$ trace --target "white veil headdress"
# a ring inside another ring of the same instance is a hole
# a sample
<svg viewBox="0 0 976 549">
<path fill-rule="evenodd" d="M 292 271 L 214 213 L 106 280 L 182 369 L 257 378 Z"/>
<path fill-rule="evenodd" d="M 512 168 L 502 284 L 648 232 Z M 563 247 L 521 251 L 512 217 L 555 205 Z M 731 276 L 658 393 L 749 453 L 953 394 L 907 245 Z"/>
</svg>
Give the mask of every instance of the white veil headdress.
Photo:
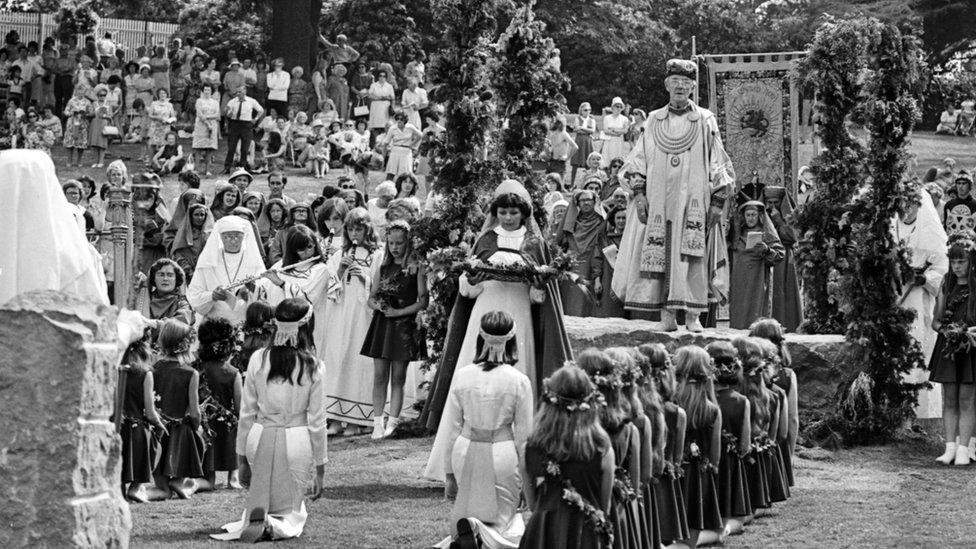
<svg viewBox="0 0 976 549">
<path fill-rule="evenodd" d="M 213 268 L 219 275 L 224 274 L 224 265 L 222 257 L 224 250 L 223 242 L 220 235 L 227 232 L 240 232 L 244 234 L 244 238 L 240 252 L 243 256 L 239 269 L 235 268 L 238 273 L 237 279 L 263 272 L 266 269 L 250 222 L 238 216 L 228 215 L 216 221 L 198 260 L 195 270 L 199 271 L 206 268 Z M 223 284 L 230 284 L 235 280 L 228 280 Z"/>
<path fill-rule="evenodd" d="M 513 179 L 505 179 L 497 186 L 492 195 L 492 201 L 504 194 L 514 194 L 520 197 L 528 204 L 529 210 L 528 219 L 525 220 L 525 226 L 527 230 L 527 234 L 531 234 L 541 238 L 542 232 L 533 215 L 533 208 L 532 197 L 522 183 Z M 478 239 L 490 231 L 495 229 L 499 224 L 497 217 L 492 212 L 489 204 L 489 210 L 484 223 L 478 235 Z"/>
</svg>

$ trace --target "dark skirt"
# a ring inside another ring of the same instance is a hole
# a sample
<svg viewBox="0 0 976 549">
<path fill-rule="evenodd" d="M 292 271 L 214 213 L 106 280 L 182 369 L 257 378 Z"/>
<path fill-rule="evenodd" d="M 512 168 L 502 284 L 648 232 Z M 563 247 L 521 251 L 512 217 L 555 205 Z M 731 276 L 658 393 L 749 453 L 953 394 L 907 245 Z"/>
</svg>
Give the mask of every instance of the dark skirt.
<svg viewBox="0 0 976 549">
<path fill-rule="evenodd" d="M 575 133 L 575 142 L 578 148 L 570 160 L 571 165 L 578 168 L 585 168 L 587 158 L 593 151 L 593 142 L 591 134 Z"/>
<path fill-rule="evenodd" d="M 615 490 L 610 513 L 610 521 L 614 529 L 614 535 L 613 548 L 618 549 L 640 549 L 644 546 L 640 531 L 639 509 L 637 500 L 629 500 L 618 497 Z"/>
<path fill-rule="evenodd" d="M 205 444 L 203 439 L 187 420 L 180 422 L 173 422 L 168 425 L 169 434 L 163 436 L 161 442 L 162 458 L 157 468 L 157 473 L 171 478 L 200 478 L 204 476 L 203 463 L 203 456 L 205 452 Z"/>
<path fill-rule="evenodd" d="M 745 465 L 741 457 L 733 452 L 729 452 L 724 447 L 719 467 L 718 480 L 718 492 L 720 512 L 723 518 L 746 516 L 753 514 L 754 510 L 751 502 Z"/>
<path fill-rule="evenodd" d="M 641 512 L 641 527 L 645 542 L 649 541 L 649 547 L 656 549 L 662 547 L 661 527 L 657 507 L 658 506 L 656 492 L 658 487 L 656 481 L 652 480 L 651 482 L 642 485 L 642 500 L 640 508 Z"/>
<path fill-rule="evenodd" d="M 426 358 L 426 350 L 419 345 L 417 336 L 418 328 L 415 315 L 403 317 L 389 318 L 377 311 L 373 316 L 361 349 L 360 354 L 366 357 L 407 362 L 421 360 Z"/>
<path fill-rule="evenodd" d="M 592 526 L 582 512 L 565 502 L 561 502 L 557 508 L 540 508 L 532 513 L 519 545 L 519 549 L 604 549 L 610 547 L 603 536 L 595 532 Z"/>
<path fill-rule="evenodd" d="M 763 457 L 763 453 L 753 452 L 746 459 L 746 472 L 750 498 L 753 509 L 768 508 L 771 506 L 768 478 L 766 471 L 766 465 Z"/>
<path fill-rule="evenodd" d="M 688 529 L 697 530 L 713 530 L 722 531 L 723 525 L 716 487 L 716 474 L 710 469 L 704 470 L 698 460 L 693 460 L 684 464 L 684 486 Z"/>
<path fill-rule="evenodd" d="M 657 488 L 654 493 L 657 503 L 658 516 L 661 530 L 661 538 L 666 542 L 688 539 L 690 535 L 688 526 L 682 482 L 680 478 L 675 478 L 666 471 L 658 479 Z"/>
<path fill-rule="evenodd" d="M 782 440 L 779 444 L 784 463 L 788 486 L 793 487 L 794 485 L 794 475 L 792 459 L 792 454 L 790 451 L 788 440 Z"/>
<path fill-rule="evenodd" d="M 945 357 L 942 352 L 945 347 L 945 337 L 940 334 L 937 339 L 930 362 L 930 374 L 929 381 L 941 383 L 961 383 L 970 384 L 976 382 L 976 351 L 957 353 L 951 358 Z"/>
<path fill-rule="evenodd" d="M 160 456 L 160 441 L 146 420 L 126 418 L 122 422 L 121 433 L 122 483 L 148 483 L 153 481 L 153 471 L 156 466 Z"/>
<path fill-rule="evenodd" d="M 774 444 L 768 451 L 769 468 L 767 472 L 769 476 L 770 492 L 771 500 L 774 502 L 786 501 L 790 496 L 789 486 L 785 471 L 785 467 L 779 446 Z"/>
<path fill-rule="evenodd" d="M 221 421 L 210 421 L 209 424 L 212 431 L 212 437 L 204 455 L 203 464 L 204 471 L 208 472 L 221 471 L 233 471 L 238 469 L 238 462 L 236 449 L 237 429 L 236 422 L 233 426 Z"/>
</svg>

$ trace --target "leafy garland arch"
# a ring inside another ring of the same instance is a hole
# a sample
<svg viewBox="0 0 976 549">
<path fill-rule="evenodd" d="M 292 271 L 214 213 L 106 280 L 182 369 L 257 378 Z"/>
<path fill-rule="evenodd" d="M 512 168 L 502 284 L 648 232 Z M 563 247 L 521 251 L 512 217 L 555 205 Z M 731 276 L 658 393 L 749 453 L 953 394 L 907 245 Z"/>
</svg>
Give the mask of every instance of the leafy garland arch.
<svg viewBox="0 0 976 549">
<path fill-rule="evenodd" d="M 899 201 L 910 192 L 906 183 L 911 155 L 907 150 L 910 132 L 920 117 L 919 102 L 924 70 L 923 52 L 916 37 L 872 18 L 827 23 L 817 31 L 809 57 L 798 67 L 801 74 L 815 85 L 819 98 L 817 131 L 826 150 L 815 161 L 819 181 L 813 198 L 799 210 L 798 222 L 805 238 L 798 257 L 811 313 L 808 331 L 844 331 L 853 351 L 835 413 L 807 430 L 814 437 L 840 437 L 846 444 L 889 441 L 912 414 L 920 386 L 901 381 L 912 368 L 924 366 L 921 350 L 909 332 L 915 313 L 900 306 L 901 294 L 908 289 L 912 275 L 905 249 L 891 237 L 891 221 L 897 214 Z M 850 118 L 862 121 L 868 133 L 867 147 L 862 146 L 848 129 Z"/>
</svg>

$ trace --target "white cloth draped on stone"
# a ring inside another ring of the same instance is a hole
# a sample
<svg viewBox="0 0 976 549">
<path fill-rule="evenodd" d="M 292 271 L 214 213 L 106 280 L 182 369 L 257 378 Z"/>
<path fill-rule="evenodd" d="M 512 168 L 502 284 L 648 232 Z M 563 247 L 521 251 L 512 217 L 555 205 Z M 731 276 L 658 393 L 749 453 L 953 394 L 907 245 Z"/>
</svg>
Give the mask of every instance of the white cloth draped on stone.
<svg viewBox="0 0 976 549">
<path fill-rule="evenodd" d="M 0 217 L 0 293 L 0 305 L 25 292 L 44 289 L 60 291 L 107 305 L 109 301 L 100 255 L 90 244 L 72 216 L 73 207 L 67 202 L 57 178 L 54 165 L 49 155 L 38 150 L 7 150 L 0 153 L 0 193 L 3 197 L 3 213 Z"/>
<path fill-rule="evenodd" d="M 261 274 L 265 268 L 251 223 L 237 216 L 230 215 L 217 220 L 200 255 L 187 291 L 187 298 L 196 313 L 201 316 L 226 318 L 232 322 L 243 322 L 248 304 L 256 298 L 252 295 L 246 297 L 242 288 L 231 290 L 232 297 L 227 301 L 213 301 L 212 296 L 213 291 L 249 277 Z M 235 253 L 225 252 L 221 234 L 228 232 L 240 232 L 244 235 L 241 249 Z"/>
<path fill-rule="evenodd" d="M 925 285 L 906 288 L 901 306 L 917 312 L 911 328 L 912 335 L 920 344 L 924 357 L 924 364 L 928 365 L 938 334 L 931 328 L 936 298 L 941 289 L 942 281 L 949 268 L 947 253 L 947 236 L 931 198 L 927 192 L 919 191 L 920 207 L 915 221 L 910 224 L 903 223 L 898 216 L 891 220 L 893 238 L 897 241 L 902 241 L 911 253 L 911 265 L 914 269 L 922 270 L 925 281 Z M 932 390 L 920 390 L 916 412 L 918 418 L 939 418 L 942 414 L 942 402 L 941 385 L 934 384 Z M 928 381 L 928 371 L 917 367 L 904 377 L 906 382 L 919 383 Z"/>
<path fill-rule="evenodd" d="M 667 106 L 652 112 L 620 173 L 641 175 L 646 179 L 647 223 L 641 222 L 636 211 L 636 201 L 631 201 L 612 283 L 612 291 L 623 300 L 628 310 L 655 311 L 665 308 L 699 313 L 707 310 L 709 285 L 716 282 L 710 277 L 719 266 L 711 264 L 720 254 L 707 253 L 706 233 L 721 229 L 706 230 L 706 222 L 713 195 L 733 186 L 735 177 L 730 160 L 722 144 L 715 116 L 709 111 L 692 104 L 690 110 L 682 114 L 671 113 Z M 715 235 L 712 250 L 725 246 L 723 234 Z"/>
<path fill-rule="evenodd" d="M 315 467 L 327 463 L 327 440 L 325 406 L 325 371 L 319 362 L 314 372 L 305 372 L 301 380 L 297 378 L 297 366 L 292 375 L 294 383 L 277 380 L 269 382 L 270 358 L 268 351 L 258 351 L 251 356 L 244 384 L 236 445 L 238 454 L 246 456 L 251 467 L 252 475 L 242 519 L 222 526 L 225 533 L 210 536 L 223 541 L 239 539 L 254 508 L 260 508 L 266 511 L 266 524 L 270 527 L 273 539 L 296 538 L 302 533 L 307 515 L 303 496 L 314 480 Z"/>
</svg>

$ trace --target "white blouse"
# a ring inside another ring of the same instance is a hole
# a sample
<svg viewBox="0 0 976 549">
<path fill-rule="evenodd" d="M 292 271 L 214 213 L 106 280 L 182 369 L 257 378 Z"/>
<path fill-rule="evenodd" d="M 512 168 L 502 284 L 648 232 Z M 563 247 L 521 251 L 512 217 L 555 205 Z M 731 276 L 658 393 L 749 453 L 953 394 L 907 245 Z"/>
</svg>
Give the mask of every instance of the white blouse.
<svg viewBox="0 0 976 549">
<path fill-rule="evenodd" d="M 268 73 L 266 78 L 268 89 L 268 99 L 272 101 L 287 101 L 287 95 L 290 84 L 290 73 L 283 71 L 279 72 L 273 71 Z"/>
</svg>

